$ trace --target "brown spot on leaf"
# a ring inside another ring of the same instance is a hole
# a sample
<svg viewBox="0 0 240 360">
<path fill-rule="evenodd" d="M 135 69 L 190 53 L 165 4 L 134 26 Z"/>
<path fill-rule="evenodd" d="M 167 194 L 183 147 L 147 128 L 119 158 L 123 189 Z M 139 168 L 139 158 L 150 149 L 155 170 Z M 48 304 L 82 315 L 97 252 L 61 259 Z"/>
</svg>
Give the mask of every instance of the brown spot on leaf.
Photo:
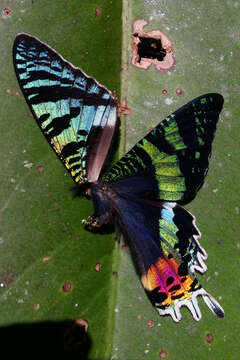
<svg viewBox="0 0 240 360">
<path fill-rule="evenodd" d="M 20 96 L 20 92 L 16 90 L 12 90 L 14 91 L 11 91 L 11 95 L 14 96 Z"/>
<path fill-rule="evenodd" d="M 153 320 L 147 320 L 145 324 L 147 327 L 154 327 L 155 324 Z"/>
<path fill-rule="evenodd" d="M 36 168 L 39 173 L 43 172 L 44 167 L 41 165 L 37 165 Z"/>
<path fill-rule="evenodd" d="M 94 270 L 97 272 L 99 272 L 102 266 L 102 264 L 100 263 L 98 263 L 94 266 Z"/>
<path fill-rule="evenodd" d="M 69 281 L 64 283 L 63 283 L 62 287 L 62 291 L 66 293 L 71 291 L 72 287 L 71 281 L 70 283 Z"/>
<path fill-rule="evenodd" d="M 213 342 L 213 335 L 211 333 L 207 333 L 205 339 L 206 342 L 210 344 Z"/>
<path fill-rule="evenodd" d="M 99 17 L 101 14 L 101 10 L 98 6 L 95 10 L 95 17 Z"/>
<path fill-rule="evenodd" d="M 177 88 L 176 90 L 176 94 L 180 97 L 183 97 L 184 96 L 184 92 L 181 88 Z"/>
<path fill-rule="evenodd" d="M 45 262 L 49 261 L 50 260 L 50 256 L 46 256 L 44 257 L 43 257 L 42 261 Z"/>
<path fill-rule="evenodd" d="M 162 349 L 159 353 L 160 354 L 158 354 L 160 358 L 166 359 L 168 356 L 168 354 L 166 350 Z"/>
<path fill-rule="evenodd" d="M 10 17 L 12 13 L 11 9 L 7 8 L 3 8 L 5 9 L 2 9 L 2 15 L 4 18 L 9 17 Z"/>
</svg>

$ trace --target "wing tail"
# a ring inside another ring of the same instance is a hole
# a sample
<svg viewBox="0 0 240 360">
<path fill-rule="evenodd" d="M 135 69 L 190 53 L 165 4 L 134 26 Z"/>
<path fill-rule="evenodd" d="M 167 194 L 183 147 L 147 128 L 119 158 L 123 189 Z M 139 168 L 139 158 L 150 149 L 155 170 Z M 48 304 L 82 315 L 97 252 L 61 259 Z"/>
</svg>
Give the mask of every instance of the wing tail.
<svg viewBox="0 0 240 360">
<path fill-rule="evenodd" d="M 170 314 L 175 322 L 181 320 L 181 314 L 180 310 L 181 306 L 187 306 L 196 321 L 201 320 L 201 312 L 198 303 L 197 297 L 201 295 L 207 305 L 213 313 L 219 317 L 223 317 L 224 313 L 223 309 L 213 297 L 202 288 L 195 275 L 196 270 L 202 273 L 207 270 L 204 260 L 208 257 L 205 251 L 200 245 L 198 240 L 201 235 L 196 225 L 194 216 L 177 204 L 164 202 L 162 205 L 161 214 L 159 221 L 159 228 L 160 240 L 162 245 L 163 257 L 159 258 L 155 263 L 151 265 L 150 270 L 144 277 L 143 283 L 152 302 L 157 308 L 159 314 L 163 315 Z"/>
<path fill-rule="evenodd" d="M 223 318 L 224 316 L 224 311 L 220 304 L 214 299 L 214 297 L 207 292 L 202 288 L 197 291 L 197 292 L 193 293 L 190 300 L 181 300 L 176 303 L 174 307 L 170 307 L 163 309 L 157 307 L 157 309 L 160 315 L 170 315 L 175 322 L 179 322 L 181 320 L 182 316 L 180 310 L 181 306 L 185 306 L 189 309 L 192 314 L 193 318 L 197 321 L 199 321 L 200 320 L 202 316 L 201 311 L 198 304 L 197 296 L 201 295 L 206 304 L 213 313 L 215 315 L 219 317 L 219 318 Z"/>
<path fill-rule="evenodd" d="M 222 307 L 220 305 L 210 294 L 205 291 L 201 294 L 206 304 L 213 313 L 214 314 L 219 317 L 221 318 L 224 317 L 224 311 Z"/>
</svg>

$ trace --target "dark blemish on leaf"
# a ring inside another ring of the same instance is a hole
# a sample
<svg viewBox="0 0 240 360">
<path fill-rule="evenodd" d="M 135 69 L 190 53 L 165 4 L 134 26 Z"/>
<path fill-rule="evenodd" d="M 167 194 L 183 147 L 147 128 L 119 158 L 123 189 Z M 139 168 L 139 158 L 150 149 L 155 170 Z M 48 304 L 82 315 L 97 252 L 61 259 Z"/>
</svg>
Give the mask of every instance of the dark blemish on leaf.
<svg viewBox="0 0 240 360">
<path fill-rule="evenodd" d="M 64 283 L 63 283 L 62 287 L 62 291 L 66 293 L 71 291 L 72 287 L 72 286 L 71 282 L 66 282 Z"/>
<path fill-rule="evenodd" d="M 211 333 L 207 333 L 205 339 L 206 342 L 210 344 L 213 342 L 213 335 Z"/>
<path fill-rule="evenodd" d="M 37 165 L 36 168 L 39 173 L 42 173 L 44 168 L 42 165 Z"/>
<path fill-rule="evenodd" d="M 220 246 L 221 245 L 223 241 L 219 239 L 218 241 L 217 239 L 217 242 Z"/>
<path fill-rule="evenodd" d="M 147 21 L 143 19 L 139 19 L 134 22 L 133 27 L 133 32 L 132 36 L 133 40 L 132 49 L 132 65 L 146 70 L 153 64 L 157 70 L 161 71 L 165 70 L 170 70 L 174 66 L 175 62 L 171 40 L 162 32 L 159 30 L 154 30 L 146 32 L 142 29 L 147 25 Z"/>
<path fill-rule="evenodd" d="M 9 18 L 12 14 L 12 13 L 11 9 L 7 8 L 3 8 L 5 9 L 2 9 L 2 17 L 5 18 Z"/>
<path fill-rule="evenodd" d="M 152 328 L 150 327 L 154 327 L 155 324 L 153 320 L 147 320 L 145 324 L 146 326 Z"/>
<path fill-rule="evenodd" d="M 118 272 L 117 271 L 113 271 L 112 273 L 114 276 L 118 276 Z"/>
<path fill-rule="evenodd" d="M 99 272 L 102 266 L 102 264 L 100 263 L 98 263 L 94 266 L 94 270 L 97 272 Z"/>
<path fill-rule="evenodd" d="M 101 14 L 101 9 L 97 7 L 95 10 L 95 17 L 99 17 Z"/>
<path fill-rule="evenodd" d="M 166 350 L 161 350 L 158 355 L 159 355 L 160 358 L 166 359 L 168 356 L 168 354 Z"/>
<path fill-rule="evenodd" d="M 167 95 L 168 93 L 169 92 L 165 89 L 162 90 L 162 95 Z"/>
<path fill-rule="evenodd" d="M 179 97 L 183 97 L 184 95 L 184 91 L 182 89 L 178 88 L 176 89 L 176 93 Z"/>
</svg>

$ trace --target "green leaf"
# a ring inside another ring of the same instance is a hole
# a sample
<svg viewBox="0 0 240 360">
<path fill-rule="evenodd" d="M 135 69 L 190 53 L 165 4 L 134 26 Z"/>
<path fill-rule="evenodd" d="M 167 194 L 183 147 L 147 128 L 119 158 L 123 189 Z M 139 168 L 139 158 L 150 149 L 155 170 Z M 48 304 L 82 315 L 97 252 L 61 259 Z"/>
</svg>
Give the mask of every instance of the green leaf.
<svg viewBox="0 0 240 360">
<path fill-rule="evenodd" d="M 114 233 L 103 235 L 86 231 L 81 224 L 81 220 L 92 213 L 91 201 L 74 196 L 73 182 L 48 145 L 35 123 L 19 89 L 12 64 L 12 45 L 17 32 L 27 32 L 38 37 L 60 52 L 64 57 L 109 88 L 119 93 L 120 81 L 121 37 L 121 1 L 102 1 L 98 4 L 94 1 L 31 1 L 23 1 L 5 2 L 10 6 L 3 9 L 0 19 L 1 79 L 1 161 L 0 216 L 1 220 L 0 249 L 0 293 L 1 343 L 6 345 L 8 351 L 14 344 L 25 353 L 33 347 L 48 351 L 60 351 L 67 347 L 69 341 L 67 335 L 75 319 L 80 317 L 86 320 L 89 326 L 87 338 L 80 347 L 91 359 L 107 359 L 111 351 L 112 333 L 112 323 L 115 274 L 113 276 L 115 252 Z M 65 282 L 70 283 L 71 291 L 63 292 L 62 287 Z M 95 271 L 95 264 L 101 264 L 100 272 Z"/>
<path fill-rule="evenodd" d="M 168 317 L 159 317 L 147 299 L 136 275 L 127 249 L 121 251 L 116 319 L 113 352 L 114 359 L 123 360 L 132 360 L 168 358 L 172 360 L 179 359 L 238 359 L 239 308 L 238 301 L 239 277 L 239 181 L 239 135 L 240 130 L 239 119 L 239 20 L 239 4 L 235 2 L 211 1 L 193 1 L 155 0 L 143 1 L 138 0 L 133 2 L 124 1 L 123 18 L 128 21 L 123 27 L 125 31 L 123 37 L 125 61 L 123 92 L 132 111 L 127 122 L 126 141 L 127 149 L 148 132 L 150 127 L 154 126 L 172 112 L 195 97 L 208 92 L 219 92 L 225 97 L 225 103 L 213 148 L 213 153 L 205 185 L 188 208 L 197 218 L 197 225 L 202 233 L 201 244 L 206 250 L 209 256 L 207 261 L 208 269 L 207 274 L 197 276 L 204 287 L 218 300 L 225 310 L 226 315 L 224 319 L 215 318 L 200 298 L 199 301 L 203 317 L 199 323 L 195 322 L 187 309 L 182 308 L 183 319 L 177 324 Z M 126 60 L 130 50 L 132 26 L 136 19 L 144 19 L 148 22 L 145 31 L 159 29 L 169 37 L 173 44 L 176 66 L 169 72 L 158 72 L 152 67 L 147 70 L 142 70 L 129 64 Z M 185 95 L 181 97 L 176 94 L 176 89 L 182 89 Z M 154 327 L 148 327 L 147 320 L 153 320 Z M 167 94 L 162 94 L 163 89 L 167 90 Z"/>
</svg>

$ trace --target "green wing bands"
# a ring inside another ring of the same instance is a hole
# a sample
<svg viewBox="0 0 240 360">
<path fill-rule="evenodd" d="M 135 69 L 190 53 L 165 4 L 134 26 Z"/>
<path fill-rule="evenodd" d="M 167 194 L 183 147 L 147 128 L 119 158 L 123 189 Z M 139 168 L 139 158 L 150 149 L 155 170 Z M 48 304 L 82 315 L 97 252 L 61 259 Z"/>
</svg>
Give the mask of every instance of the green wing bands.
<svg viewBox="0 0 240 360">
<path fill-rule="evenodd" d="M 223 104 L 223 97 L 219 94 L 205 94 L 197 98 L 188 103 L 166 118 L 141 140 L 113 166 L 107 174 L 103 177 L 103 181 L 108 182 L 116 181 L 123 178 L 140 176 L 144 175 L 155 179 L 156 187 L 152 192 L 157 195 L 158 199 L 166 201 L 177 201 L 178 203 L 185 204 L 189 202 L 195 197 L 197 192 L 203 184 L 208 168 L 210 155 L 216 127 Z"/>
</svg>

